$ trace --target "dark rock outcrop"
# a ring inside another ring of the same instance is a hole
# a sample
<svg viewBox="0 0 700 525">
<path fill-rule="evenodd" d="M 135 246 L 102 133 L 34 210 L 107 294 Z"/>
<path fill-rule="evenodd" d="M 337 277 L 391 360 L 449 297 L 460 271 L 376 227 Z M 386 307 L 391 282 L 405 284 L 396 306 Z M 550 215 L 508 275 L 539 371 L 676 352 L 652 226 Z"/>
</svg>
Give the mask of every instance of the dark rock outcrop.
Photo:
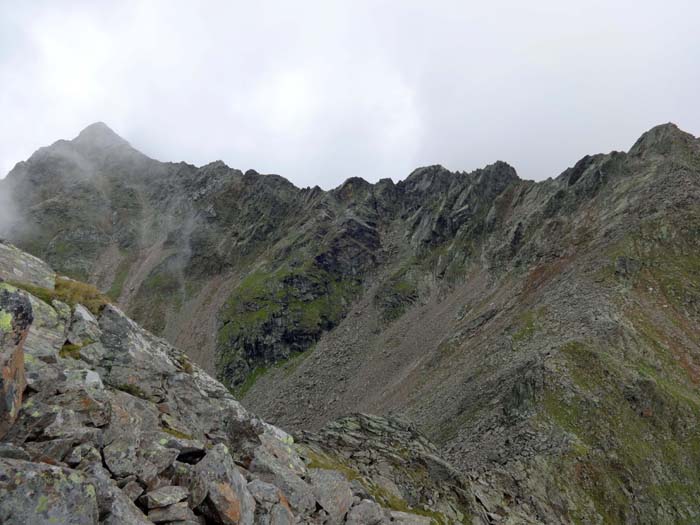
<svg viewBox="0 0 700 525">
<path fill-rule="evenodd" d="M 0 439 L 4 436 L 9 428 L 15 421 L 22 403 L 23 395 L 26 384 L 24 365 L 24 345 L 33 317 L 30 301 L 15 289 L 0 281 Z"/>
</svg>

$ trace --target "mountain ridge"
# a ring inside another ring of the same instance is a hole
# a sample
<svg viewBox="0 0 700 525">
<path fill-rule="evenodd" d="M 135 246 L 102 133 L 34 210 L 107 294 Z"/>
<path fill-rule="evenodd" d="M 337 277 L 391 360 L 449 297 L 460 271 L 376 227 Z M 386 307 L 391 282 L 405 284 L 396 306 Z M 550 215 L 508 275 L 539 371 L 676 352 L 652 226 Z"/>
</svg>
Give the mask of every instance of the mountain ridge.
<svg viewBox="0 0 700 525">
<path fill-rule="evenodd" d="M 294 430 L 319 431 L 329 422 L 354 411 L 402 417 L 423 431 L 454 466 L 482 486 L 481 501 L 496 524 L 521 515 L 535 522 L 646 523 L 644 516 L 657 512 L 660 524 L 696 520 L 700 483 L 692 468 L 700 463 L 693 431 L 700 420 L 699 375 L 700 236 L 700 141 L 669 123 L 645 132 L 628 151 L 586 156 L 556 177 L 537 182 L 521 180 L 511 166 L 501 161 L 470 173 L 452 172 L 436 165 L 416 169 L 402 181 L 349 179 L 335 189 L 298 188 L 284 178 L 234 170 L 219 161 L 199 168 L 184 163 L 170 164 L 134 156 L 94 156 L 86 166 L 68 156 L 26 164 L 4 185 L 20 208 L 7 237 L 69 275 L 93 282 L 147 327 L 184 349 L 193 360 L 217 375 L 249 407 L 269 421 Z M 674 482 L 687 488 L 673 492 Z"/>
</svg>

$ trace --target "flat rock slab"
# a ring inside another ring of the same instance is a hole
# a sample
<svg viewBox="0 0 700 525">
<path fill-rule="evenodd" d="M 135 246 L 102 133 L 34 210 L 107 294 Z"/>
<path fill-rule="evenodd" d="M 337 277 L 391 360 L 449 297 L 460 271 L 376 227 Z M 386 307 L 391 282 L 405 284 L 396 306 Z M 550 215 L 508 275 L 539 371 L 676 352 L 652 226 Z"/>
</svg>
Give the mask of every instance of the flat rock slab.
<svg viewBox="0 0 700 525">
<path fill-rule="evenodd" d="M 308 477 L 312 486 L 313 493 L 317 501 L 329 515 L 331 523 L 340 523 L 352 504 L 353 496 L 350 484 L 343 474 L 337 471 L 324 469 L 317 469 L 309 469 Z"/>
<path fill-rule="evenodd" d="M 188 506 L 187 502 L 181 502 L 169 506 L 150 510 L 147 517 L 154 523 L 164 523 L 190 521 L 196 520 L 196 517 Z"/>
<path fill-rule="evenodd" d="M 32 307 L 34 321 L 31 326 L 25 344 L 25 353 L 38 360 L 44 363 L 56 363 L 58 359 L 60 351 L 65 341 L 65 323 L 60 317 L 54 308 L 43 301 L 29 294 Z"/>
<path fill-rule="evenodd" d="M 369 500 L 364 500 L 352 508 L 347 515 L 346 522 L 349 525 L 378 525 L 382 524 L 386 521 L 383 510 L 376 502 Z"/>
<path fill-rule="evenodd" d="M 33 256 L 18 249 L 14 246 L 6 243 L 0 242 L 0 278 L 7 281 L 30 284 L 36 286 L 53 290 L 55 286 L 56 273 L 51 269 L 47 263 Z"/>
<path fill-rule="evenodd" d="M 391 517 L 393 523 L 399 523 L 405 525 L 431 525 L 432 521 L 429 517 L 406 513 L 398 511 L 391 511 Z"/>
<path fill-rule="evenodd" d="M 165 486 L 147 493 L 143 498 L 148 508 L 151 509 L 169 506 L 187 499 L 189 492 L 186 488 L 178 486 Z"/>
</svg>

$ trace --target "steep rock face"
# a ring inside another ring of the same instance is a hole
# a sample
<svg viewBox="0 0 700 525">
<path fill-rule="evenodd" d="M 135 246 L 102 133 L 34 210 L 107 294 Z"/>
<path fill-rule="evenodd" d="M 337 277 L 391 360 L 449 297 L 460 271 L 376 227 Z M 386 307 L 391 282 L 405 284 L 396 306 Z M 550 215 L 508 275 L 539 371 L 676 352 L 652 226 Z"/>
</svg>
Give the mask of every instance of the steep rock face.
<svg viewBox="0 0 700 525">
<path fill-rule="evenodd" d="M 241 406 L 225 388 L 169 344 L 141 328 L 111 304 L 103 304 L 92 313 L 77 300 L 72 307 L 50 295 L 56 290 L 41 289 L 28 282 L 14 281 L 14 285 L 0 282 L 2 313 L 12 315 L 12 324 L 0 324 L 0 336 L 16 344 L 25 341 L 24 354 L 15 358 L 17 370 L 27 375 L 27 387 L 16 381 L 11 385 L 20 396 L 12 414 L 3 413 L 3 426 L 7 431 L 0 440 L 0 519 L 6 524 L 127 524 L 170 523 L 234 525 L 260 523 L 345 523 L 349 515 L 373 510 L 379 523 L 423 523 L 424 502 L 416 501 L 400 517 L 366 491 L 373 486 L 370 479 L 357 475 L 349 480 L 347 473 L 327 465 L 313 465 L 311 449 L 302 443 L 296 445 L 291 435 L 255 417 Z M 13 277 L 19 251 L 7 245 L 0 253 L 0 279 Z M 466 499 L 458 509 L 461 517 L 471 517 L 470 501 Z M 384 475 L 398 476 L 400 472 L 389 469 Z"/>
</svg>

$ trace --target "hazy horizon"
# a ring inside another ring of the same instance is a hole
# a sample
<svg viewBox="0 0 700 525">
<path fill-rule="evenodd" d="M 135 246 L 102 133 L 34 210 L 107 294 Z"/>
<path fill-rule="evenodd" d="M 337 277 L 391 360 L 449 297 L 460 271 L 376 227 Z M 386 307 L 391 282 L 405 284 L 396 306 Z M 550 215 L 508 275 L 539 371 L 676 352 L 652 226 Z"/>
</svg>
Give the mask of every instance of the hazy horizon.
<svg viewBox="0 0 700 525">
<path fill-rule="evenodd" d="M 700 134 L 700 103 L 695 91 L 700 79 L 700 39 L 693 24 L 700 16 L 699 4 L 677 0 L 660 7 L 650 2 L 593 2 L 574 6 L 546 0 L 530 6 L 510 0 L 472 7 L 460 2 L 341 2 L 267 3 L 255 6 L 244 3 L 110 2 L 95 4 L 81 0 L 56 4 L 43 3 L 15 5 L 0 1 L 0 108 L 5 124 L 0 130 L 0 178 L 42 146 L 73 137 L 90 123 L 101 120 L 143 153 L 159 160 L 203 165 L 219 159 L 234 168 L 282 175 L 298 186 L 334 187 L 350 177 L 403 179 L 416 167 L 440 163 L 453 171 L 471 171 L 501 159 L 515 167 L 521 178 L 539 180 L 554 177 L 586 154 L 628 149 L 644 130 L 669 121 L 696 136 Z"/>
</svg>

